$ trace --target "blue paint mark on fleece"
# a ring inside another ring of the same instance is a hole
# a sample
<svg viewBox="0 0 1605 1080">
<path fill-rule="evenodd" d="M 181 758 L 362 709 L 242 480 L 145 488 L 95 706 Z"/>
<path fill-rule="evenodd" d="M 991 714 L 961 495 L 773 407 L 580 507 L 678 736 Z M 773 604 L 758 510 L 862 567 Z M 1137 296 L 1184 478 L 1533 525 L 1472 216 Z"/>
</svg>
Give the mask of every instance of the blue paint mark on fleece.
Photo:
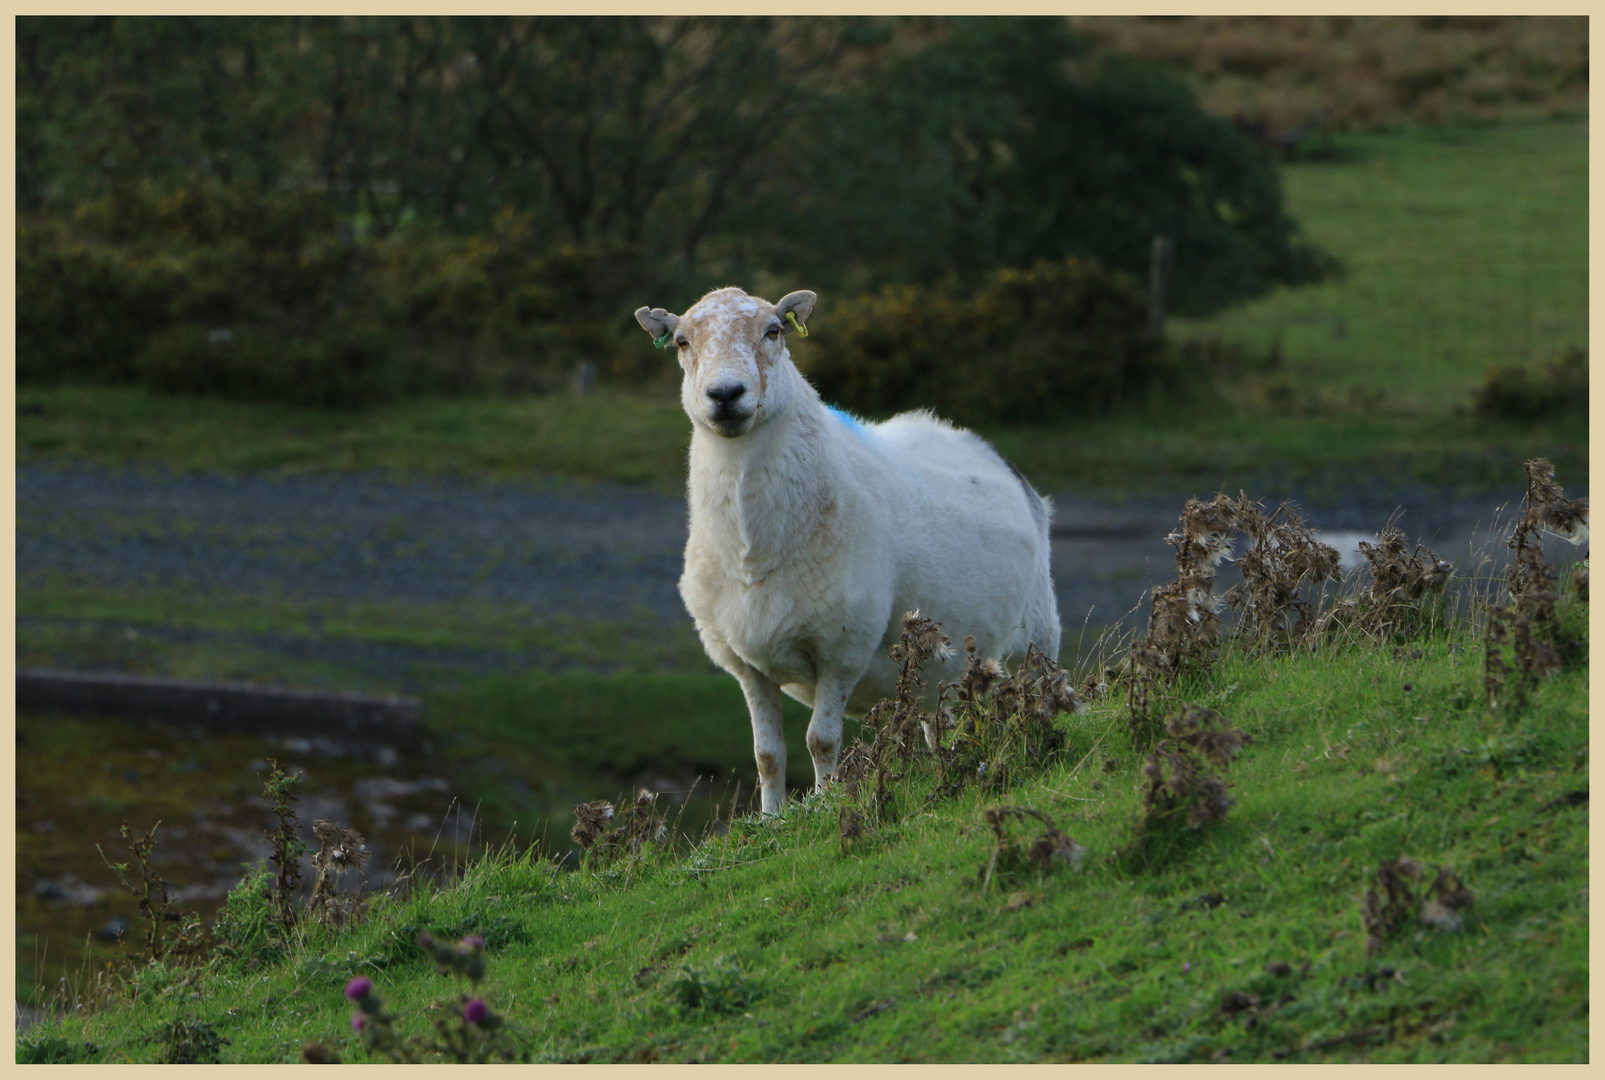
<svg viewBox="0 0 1605 1080">
<path fill-rule="evenodd" d="M 861 438 L 867 438 L 868 434 L 857 419 L 846 412 L 834 406 L 826 406 L 828 411 L 852 431 Z"/>
</svg>

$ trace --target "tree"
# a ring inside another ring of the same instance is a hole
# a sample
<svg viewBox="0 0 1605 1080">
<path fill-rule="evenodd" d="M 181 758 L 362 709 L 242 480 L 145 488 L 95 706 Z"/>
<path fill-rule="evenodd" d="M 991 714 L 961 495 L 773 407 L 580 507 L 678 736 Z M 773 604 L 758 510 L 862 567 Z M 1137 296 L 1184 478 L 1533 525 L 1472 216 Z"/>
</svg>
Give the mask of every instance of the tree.
<svg viewBox="0 0 1605 1080">
<path fill-rule="evenodd" d="M 972 280 L 989 268 L 1080 255 L 1144 276 L 1152 237 L 1163 233 L 1176 243 L 1174 308 L 1184 313 L 1206 313 L 1260 294 L 1274 285 L 1314 281 L 1336 270 L 1336 262 L 1302 239 L 1284 204 L 1276 168 L 1262 149 L 1223 120 L 1203 113 L 1184 86 L 1159 70 L 1119 61 L 1086 68 L 1078 41 L 1063 19 L 955 19 L 942 39 L 887 66 L 878 78 L 823 111 L 811 134 L 817 149 L 793 195 L 798 219 L 811 222 L 806 243 L 792 257 L 823 268 L 857 256 L 879 261 L 887 274 L 927 281 L 951 272 Z"/>
</svg>

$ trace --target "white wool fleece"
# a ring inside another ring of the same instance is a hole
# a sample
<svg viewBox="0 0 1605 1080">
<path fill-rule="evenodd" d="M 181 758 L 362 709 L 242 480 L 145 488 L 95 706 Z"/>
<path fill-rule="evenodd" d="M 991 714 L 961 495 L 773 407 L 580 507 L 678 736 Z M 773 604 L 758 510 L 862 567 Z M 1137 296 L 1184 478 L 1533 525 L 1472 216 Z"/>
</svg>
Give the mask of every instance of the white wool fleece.
<svg viewBox="0 0 1605 1080">
<path fill-rule="evenodd" d="M 785 795 L 785 747 L 781 731 L 781 691 L 814 708 L 806 737 L 820 788 L 836 770 L 844 714 L 859 715 L 894 690 L 897 670 L 885 653 L 901 634 L 903 614 L 916 610 L 940 623 L 955 642 L 973 634 L 980 656 L 1001 658 L 1023 655 L 1029 642 L 1056 658 L 1061 634 L 1049 566 L 1048 505 L 985 440 L 923 411 L 900 414 L 881 424 L 860 422 L 826 406 L 793 364 L 784 339 L 793 331 L 787 312 L 805 322 L 815 294 L 791 293 L 776 305 L 731 287 L 711 292 L 682 316 L 642 308 L 635 314 L 650 335 L 676 350 L 684 372 L 682 403 L 693 424 L 688 485 L 690 526 L 680 591 L 710 657 L 739 680 L 751 712 L 764 813 L 780 813 Z M 926 687 L 959 677 L 965 659 L 958 653 L 927 668 Z"/>
</svg>

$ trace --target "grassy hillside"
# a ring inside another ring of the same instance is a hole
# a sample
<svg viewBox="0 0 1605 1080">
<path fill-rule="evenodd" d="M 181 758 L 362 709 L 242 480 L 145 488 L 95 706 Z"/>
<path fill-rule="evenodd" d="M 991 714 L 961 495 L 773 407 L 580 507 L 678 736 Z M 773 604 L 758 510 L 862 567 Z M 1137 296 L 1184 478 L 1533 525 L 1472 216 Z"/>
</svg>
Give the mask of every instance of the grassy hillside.
<svg viewBox="0 0 1605 1080">
<path fill-rule="evenodd" d="M 1012 756 L 1012 785 L 993 791 L 940 771 L 924 751 L 896 770 L 885 803 L 870 800 L 871 779 L 793 804 L 784 820 L 745 818 L 689 851 L 652 851 L 572 872 L 511 849 L 472 865 L 452 884 L 373 899 L 365 915 L 338 931 L 304 917 L 288 937 L 269 933 L 264 877 L 237 888 L 210 959 L 202 969 L 143 963 L 99 984 L 100 1006 L 41 1024 L 19 1045 L 19 1059 L 290 1061 L 316 1041 L 349 1060 L 368 1060 L 340 990 L 353 976 L 367 977 L 403 1036 L 428 1032 L 433 1017 L 455 1030 L 457 982 L 434 971 L 415 938 L 482 935 L 489 973 L 472 991 L 505 1019 L 498 1043 L 519 1059 L 557 1061 L 1279 1061 L 1578 1061 L 1587 1060 L 1587 606 L 1565 600 L 1555 641 L 1580 641 L 1572 662 L 1524 698 L 1487 703 L 1482 633 L 1466 618 L 1439 619 L 1413 640 L 1375 645 L 1336 635 L 1317 650 L 1265 657 L 1233 644 L 1215 665 L 1174 685 L 1153 708 L 1167 718 L 1187 703 L 1214 709 L 1249 741 L 1224 774 L 1234 806 L 1200 831 L 1143 807 L 1151 737 L 1133 733 L 1122 688 L 1053 723 L 1063 740 L 1039 767 Z M 1417 894 L 1445 867 L 1468 889 L 1448 910 L 1406 904 L 1369 949 L 1361 907 L 1381 865 L 1404 857 L 1422 868 Z M 1044 829 L 1037 819 L 1005 823 L 1001 849 L 984 812 L 1004 805 L 1039 812 L 1072 841 L 1042 867 L 1019 855 Z M 844 806 L 862 815 L 857 837 L 843 838 Z"/>
<path fill-rule="evenodd" d="M 1347 279 L 1297 290 L 1283 290 L 1203 324 L 1177 324 L 1178 337 L 1219 337 L 1267 356 L 1278 341 L 1285 368 L 1265 381 L 1266 388 L 1285 386 L 1304 396 L 1325 392 L 1395 409 L 1436 412 L 1462 403 L 1490 365 L 1531 364 L 1547 359 L 1564 346 L 1587 344 L 1587 123 L 1570 121 L 1348 135 L 1335 140 L 1338 160 L 1289 163 L 1283 170 L 1290 206 L 1308 235 L 1347 263 Z"/>
<path fill-rule="evenodd" d="M 1073 16 L 1075 28 L 1099 46 L 1172 68 L 1193 83 L 1205 108 L 1222 115 L 1241 113 L 1266 122 L 1276 131 L 1293 131 L 1317 114 L 1339 129 L 1372 129 L 1411 123 L 1545 117 L 1585 112 L 1588 98 L 1588 21 L 1585 17 L 1439 16 L 1205 16 L 1191 17 Z"/>
</svg>

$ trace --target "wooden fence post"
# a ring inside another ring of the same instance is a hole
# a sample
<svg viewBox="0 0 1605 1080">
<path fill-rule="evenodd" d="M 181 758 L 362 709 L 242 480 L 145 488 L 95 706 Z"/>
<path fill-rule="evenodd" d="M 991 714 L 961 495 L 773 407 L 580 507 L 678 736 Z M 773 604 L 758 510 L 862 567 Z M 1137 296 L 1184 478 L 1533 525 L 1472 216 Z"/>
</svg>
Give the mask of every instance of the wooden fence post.
<svg viewBox="0 0 1605 1080">
<path fill-rule="evenodd" d="M 1167 297 L 1173 252 L 1171 239 L 1161 235 L 1154 235 L 1151 252 L 1148 333 L 1150 337 L 1157 339 L 1163 337 Z"/>
</svg>

